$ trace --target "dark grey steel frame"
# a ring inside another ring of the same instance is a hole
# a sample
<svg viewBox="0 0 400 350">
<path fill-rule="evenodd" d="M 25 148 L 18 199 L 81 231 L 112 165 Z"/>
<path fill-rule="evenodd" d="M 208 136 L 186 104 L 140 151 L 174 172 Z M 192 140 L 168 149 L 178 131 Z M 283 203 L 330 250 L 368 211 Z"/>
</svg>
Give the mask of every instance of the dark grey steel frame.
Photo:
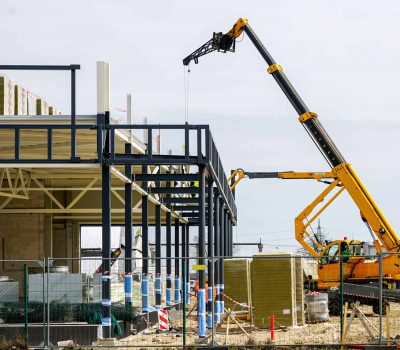
<svg viewBox="0 0 400 350">
<path fill-rule="evenodd" d="M 103 301 L 103 318 L 111 318 L 111 308 L 107 303 L 111 298 L 110 270 L 111 194 L 111 177 L 110 170 L 112 165 L 125 165 L 125 176 L 133 180 L 142 182 L 142 187 L 147 190 L 148 181 L 199 181 L 199 186 L 182 187 L 160 186 L 151 189 L 151 193 L 165 194 L 161 201 L 173 211 L 182 211 L 182 217 L 188 217 L 188 224 L 180 225 L 175 219 L 175 237 L 179 237 L 179 226 L 181 226 L 182 255 L 189 255 L 189 225 L 199 226 L 199 251 L 204 253 L 206 241 L 206 224 L 208 228 L 208 237 L 214 241 L 216 252 L 223 252 L 223 257 L 232 254 L 232 242 L 229 238 L 231 227 L 236 224 L 237 212 L 234 196 L 231 190 L 217 149 L 208 125 L 191 125 L 187 124 L 163 125 L 156 124 L 140 125 L 110 125 L 110 111 L 94 116 L 97 122 L 93 124 L 77 124 L 76 103 L 76 70 L 80 70 L 80 65 L 72 64 L 70 65 L 0 65 L 0 70 L 69 71 L 71 75 L 70 90 L 71 96 L 70 124 L 17 123 L 0 123 L 0 129 L 14 130 L 14 159 L 0 159 L 0 167 L 4 164 L 21 164 L 34 166 L 40 164 L 59 166 L 66 164 L 99 164 L 102 169 L 102 237 L 103 279 L 102 297 Z M 183 130 L 185 137 L 185 155 L 153 155 L 152 135 L 154 130 Z M 21 130 L 47 130 L 47 158 L 23 159 L 20 155 Z M 132 154 L 130 144 L 125 144 L 125 154 L 115 153 L 115 130 L 136 130 L 147 129 L 149 143 L 145 154 Z M 97 157 L 90 159 L 82 159 L 77 155 L 76 142 L 76 130 L 94 130 L 97 136 Z M 200 167 L 198 174 L 146 174 L 146 170 L 139 174 L 132 174 L 132 165 L 142 165 L 142 169 L 147 169 L 147 165 L 191 165 Z M 65 130 L 71 134 L 71 148 L 70 157 L 65 159 L 53 159 L 53 130 Z M 132 196 L 132 185 L 128 183 L 125 187 L 125 242 L 127 247 L 132 247 L 132 218 L 131 214 Z M 210 280 L 223 284 L 223 264 L 221 259 L 213 268 L 209 263 Z M 148 196 L 143 196 L 142 220 L 143 236 L 148 230 Z M 191 130 L 196 132 L 197 154 L 191 156 L 189 152 Z M 148 237 L 143 237 L 142 253 L 145 259 L 148 255 Z M 196 194 L 195 198 L 177 198 L 170 195 L 183 193 Z M 199 272 L 200 288 L 205 288 L 205 270 Z M 103 337 L 107 338 L 111 336 L 111 327 L 103 326 Z M 131 264 L 127 264 L 125 273 L 130 274 L 132 269 Z M 157 251 L 161 254 L 161 241 L 157 239 Z M 225 212 L 226 219 L 218 220 L 218 214 Z M 207 257 L 212 258 L 215 253 L 209 248 Z M 175 255 L 179 253 L 179 239 L 175 247 Z M 157 230 L 161 230 L 161 220 L 156 221 Z M 199 263 L 204 264 L 204 254 L 200 254 Z M 147 264 L 143 264 L 143 273 L 147 273 Z M 213 210 L 213 201 L 218 199 L 217 204 Z M 128 249 L 126 257 L 130 257 L 131 249 Z M 171 249 L 167 249 L 167 255 L 171 255 Z M 189 271 L 187 266 L 185 270 L 187 275 Z M 166 224 L 171 225 L 170 218 Z M 169 236 L 172 230 L 168 227 Z M 207 198 L 213 194 L 213 199 Z M 180 273 L 178 268 L 174 273 Z M 209 206 L 207 211 L 206 202 Z"/>
</svg>

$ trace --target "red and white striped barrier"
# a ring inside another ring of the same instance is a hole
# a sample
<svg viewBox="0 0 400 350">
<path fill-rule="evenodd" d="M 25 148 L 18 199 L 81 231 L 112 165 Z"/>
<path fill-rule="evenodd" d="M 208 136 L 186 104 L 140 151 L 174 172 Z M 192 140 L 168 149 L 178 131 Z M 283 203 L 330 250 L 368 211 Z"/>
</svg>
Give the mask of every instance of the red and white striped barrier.
<svg viewBox="0 0 400 350">
<path fill-rule="evenodd" d="M 159 310 L 158 313 L 158 327 L 160 331 L 168 331 L 169 329 L 169 324 L 168 311 L 166 310 Z"/>
<path fill-rule="evenodd" d="M 224 297 L 228 299 L 235 304 L 245 308 L 249 308 L 247 309 L 253 308 L 253 306 L 246 305 L 245 303 L 241 303 L 235 300 L 228 296 L 223 292 L 220 292 Z"/>
</svg>

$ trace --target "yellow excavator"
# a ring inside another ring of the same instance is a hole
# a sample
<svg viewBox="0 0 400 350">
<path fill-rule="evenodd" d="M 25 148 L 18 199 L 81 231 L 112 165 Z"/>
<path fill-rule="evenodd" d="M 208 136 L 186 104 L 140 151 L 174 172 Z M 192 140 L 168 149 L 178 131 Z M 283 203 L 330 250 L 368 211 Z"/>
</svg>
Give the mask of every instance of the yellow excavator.
<svg viewBox="0 0 400 350">
<path fill-rule="evenodd" d="M 283 71 L 282 67 L 275 61 L 251 28 L 246 19 L 240 18 L 227 33 L 218 32 L 213 34 L 213 38 L 192 53 L 183 60 L 183 64 L 187 66 L 192 60 L 197 64 L 200 57 L 214 51 L 225 52 L 235 52 L 235 40 L 244 32 L 250 39 L 268 65 L 267 71 L 278 84 L 296 111 L 300 122 L 331 168 L 329 172 L 296 172 L 252 173 L 238 169 L 231 174 L 232 188 L 244 177 L 253 178 L 310 179 L 327 183 L 327 187 L 295 218 L 295 230 L 296 238 L 312 257 L 318 259 L 318 289 L 326 290 L 339 286 L 341 272 L 339 259 L 342 255 L 342 277 L 348 287 L 347 295 L 360 295 L 367 294 L 376 296 L 377 290 L 375 282 L 379 281 L 379 260 L 375 258 L 370 258 L 363 255 L 362 242 L 345 239 L 332 241 L 326 244 L 317 240 L 309 231 L 310 225 L 342 192 L 346 190 L 360 210 L 361 217 L 372 236 L 377 252 L 398 253 L 400 249 L 400 239 L 352 167 L 345 159 L 321 124 L 317 114 L 309 109 L 292 85 Z M 382 270 L 383 280 L 388 289 L 393 290 L 400 287 L 400 254 L 385 254 L 382 259 Z M 392 300 L 391 295 L 387 294 L 386 300 Z M 316 211 L 309 221 L 307 218 Z M 377 307 L 375 302 L 374 310 L 376 313 Z M 325 201 L 321 208 L 316 208 Z"/>
</svg>

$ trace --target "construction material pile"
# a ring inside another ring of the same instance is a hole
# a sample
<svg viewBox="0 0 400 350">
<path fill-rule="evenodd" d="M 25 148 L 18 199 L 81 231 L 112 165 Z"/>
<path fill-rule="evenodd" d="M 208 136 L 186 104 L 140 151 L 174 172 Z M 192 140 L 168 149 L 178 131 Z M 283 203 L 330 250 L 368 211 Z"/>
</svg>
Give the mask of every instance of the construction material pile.
<svg viewBox="0 0 400 350">
<path fill-rule="evenodd" d="M 247 259 L 228 259 L 224 261 L 224 277 L 225 291 L 226 295 L 230 296 L 232 299 L 225 298 L 225 308 L 233 310 L 241 309 L 239 304 L 247 305 L 245 306 L 251 305 L 251 286 L 250 265 L 250 261 Z"/>
<path fill-rule="evenodd" d="M 12 80 L 7 76 L 3 74 L 0 74 L 0 115 L 58 115 L 62 114 L 53 106 L 50 106 L 47 101 L 26 89 Z"/>
<path fill-rule="evenodd" d="M 251 261 L 247 259 L 228 259 L 224 261 L 225 309 L 238 310 L 242 307 L 253 315 L 254 325 L 259 328 L 269 328 L 271 316 L 274 316 L 277 327 L 291 327 L 305 325 L 304 306 L 304 282 L 303 259 L 294 257 L 292 253 L 277 252 L 255 254 Z"/>
</svg>

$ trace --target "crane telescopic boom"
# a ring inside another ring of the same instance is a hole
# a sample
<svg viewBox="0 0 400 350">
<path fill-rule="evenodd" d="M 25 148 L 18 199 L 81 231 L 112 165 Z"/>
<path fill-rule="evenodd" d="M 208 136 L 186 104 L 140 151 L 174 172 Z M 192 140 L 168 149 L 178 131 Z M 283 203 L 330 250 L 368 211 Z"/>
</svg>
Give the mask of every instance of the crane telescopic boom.
<svg viewBox="0 0 400 350">
<path fill-rule="evenodd" d="M 318 115 L 310 110 L 294 88 L 286 76 L 281 66 L 277 64 L 260 40 L 249 25 L 246 19 L 240 18 L 226 34 L 219 33 L 215 33 L 212 39 L 188 56 L 183 61 L 184 65 L 188 65 L 193 59 L 197 64 L 199 57 L 214 51 L 230 52 L 235 52 L 235 40 L 240 36 L 242 32 L 246 33 L 249 38 L 268 65 L 267 72 L 271 74 L 288 99 L 298 114 L 298 118 L 332 169 L 331 172 L 333 176 L 347 191 L 360 210 L 363 219 L 379 240 L 387 252 L 396 252 L 400 250 L 400 240 L 396 233 L 360 179 L 350 164 L 345 159 L 319 121 Z M 309 235 L 304 228 L 303 238 Z M 304 245 L 304 239 L 300 243 Z M 296 239 L 298 235 L 296 231 Z"/>
</svg>

